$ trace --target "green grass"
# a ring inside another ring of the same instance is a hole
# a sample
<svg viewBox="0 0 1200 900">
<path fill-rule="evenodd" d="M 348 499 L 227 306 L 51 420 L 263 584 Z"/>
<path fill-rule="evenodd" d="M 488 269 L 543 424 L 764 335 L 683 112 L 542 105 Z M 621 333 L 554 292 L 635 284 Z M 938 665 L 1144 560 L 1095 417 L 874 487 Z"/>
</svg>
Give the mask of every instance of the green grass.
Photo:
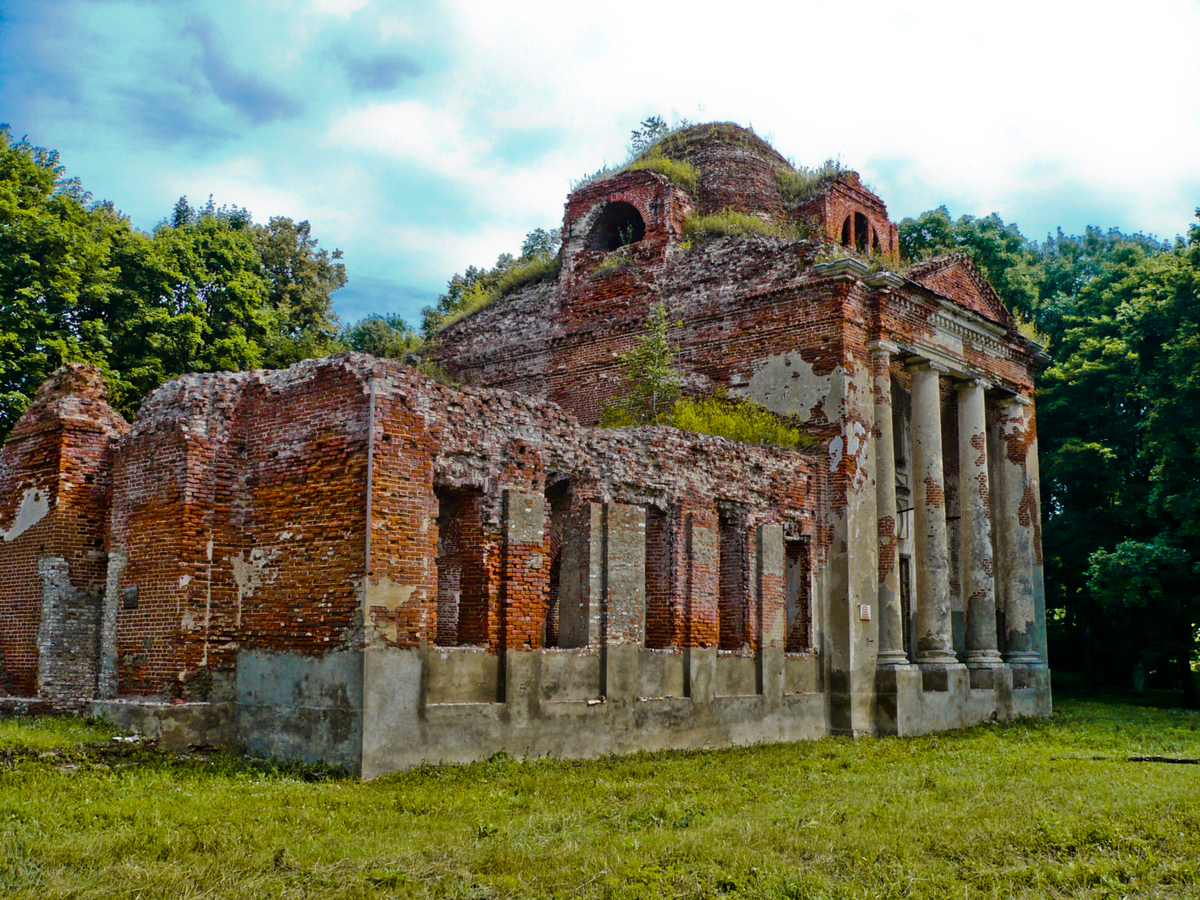
<svg viewBox="0 0 1200 900">
<path fill-rule="evenodd" d="M 694 165 L 663 155 L 661 151 L 655 148 L 636 159 L 626 167 L 629 171 L 644 170 L 655 171 L 665 176 L 679 188 L 690 193 L 695 193 L 700 175 Z"/>
<path fill-rule="evenodd" d="M 670 424 L 681 430 L 719 436 L 746 443 L 779 447 L 795 450 L 813 450 L 820 446 L 820 439 L 801 431 L 779 416 L 751 402 L 713 396 L 698 399 L 684 398 L 677 402 L 670 416 Z"/>
<path fill-rule="evenodd" d="M 914 739 L 839 739 L 708 752 L 648 754 L 583 762 L 497 758 L 468 766 L 429 767 L 363 784 L 304 767 L 271 767 L 226 757 L 179 759 L 111 740 L 111 732 L 61 720 L 0 721 L 0 895 L 7 898 L 412 897 L 755 897 L 759 898 L 1196 897 L 1200 871 L 1200 766 L 1126 762 L 1130 754 L 1200 757 L 1200 717 L 1191 713 L 1066 699 L 1050 721 L 1021 721 Z"/>
<path fill-rule="evenodd" d="M 688 216 L 683 223 L 686 240 L 694 244 L 731 235 L 764 235 L 780 237 L 794 240 L 803 237 L 798 229 L 787 228 L 733 209 L 727 209 L 721 212 L 709 215 Z"/>
<path fill-rule="evenodd" d="M 802 166 L 791 169 L 781 169 L 776 171 L 776 180 L 784 201 L 789 204 L 798 204 L 810 199 L 822 190 L 826 184 L 830 183 L 849 170 L 844 167 L 839 160 L 828 159 L 820 166 L 812 168 Z"/>
<path fill-rule="evenodd" d="M 439 332 L 468 317 L 505 296 L 533 284 L 556 279 L 561 267 L 561 256 L 553 257 L 543 254 L 514 262 L 491 282 L 478 281 L 465 292 L 458 308 L 442 317 L 435 331 Z"/>
</svg>

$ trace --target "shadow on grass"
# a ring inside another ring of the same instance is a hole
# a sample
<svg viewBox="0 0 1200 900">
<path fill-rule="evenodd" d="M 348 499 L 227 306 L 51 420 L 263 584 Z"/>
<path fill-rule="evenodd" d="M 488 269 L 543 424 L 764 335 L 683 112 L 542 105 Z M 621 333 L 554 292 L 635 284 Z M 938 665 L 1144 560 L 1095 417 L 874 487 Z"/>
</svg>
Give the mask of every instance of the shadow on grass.
<svg viewBox="0 0 1200 900">
<path fill-rule="evenodd" d="M 1135 694 L 1132 688 L 1116 688 L 1105 686 L 1090 690 L 1086 688 L 1082 674 L 1073 672 L 1061 672 L 1052 670 L 1052 693 L 1055 700 L 1068 700 L 1117 706 L 1127 706 L 1190 712 L 1200 712 L 1186 707 L 1184 701 L 1184 692 L 1180 689 L 1167 689 L 1147 688 L 1142 695 Z"/>
</svg>

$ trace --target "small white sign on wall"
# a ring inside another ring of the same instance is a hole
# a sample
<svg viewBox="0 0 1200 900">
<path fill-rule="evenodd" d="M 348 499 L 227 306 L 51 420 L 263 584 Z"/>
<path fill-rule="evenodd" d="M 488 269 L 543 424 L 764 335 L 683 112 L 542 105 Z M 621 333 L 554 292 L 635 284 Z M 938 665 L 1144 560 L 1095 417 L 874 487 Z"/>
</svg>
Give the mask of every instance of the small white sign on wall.
<svg viewBox="0 0 1200 900">
<path fill-rule="evenodd" d="M 859 604 L 859 615 L 861 621 L 871 621 L 871 605 L 867 604 Z"/>
</svg>

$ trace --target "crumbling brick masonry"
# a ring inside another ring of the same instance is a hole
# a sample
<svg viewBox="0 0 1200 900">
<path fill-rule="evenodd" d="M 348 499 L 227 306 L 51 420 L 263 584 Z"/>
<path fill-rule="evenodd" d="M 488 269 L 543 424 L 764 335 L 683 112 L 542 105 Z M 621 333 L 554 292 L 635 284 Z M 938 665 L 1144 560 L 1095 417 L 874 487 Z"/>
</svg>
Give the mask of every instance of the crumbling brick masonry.
<svg viewBox="0 0 1200 900">
<path fill-rule="evenodd" d="M 731 126 L 701 126 L 674 137 L 666 152 L 697 167 L 699 185 L 689 193 L 653 170 L 626 171 L 582 187 L 567 200 L 559 278 L 509 295 L 441 332 L 430 352 L 466 387 L 450 388 L 396 362 L 349 354 L 301 363 L 285 371 L 186 375 L 149 396 L 131 427 L 108 407 L 98 371 L 69 365 L 46 382 L 0 454 L 0 703 L 15 707 L 34 698 L 91 709 L 184 743 L 239 741 L 260 752 L 337 762 L 368 776 L 429 760 L 472 760 L 499 750 L 572 756 L 849 734 L 914 733 L 1049 709 L 1032 380 L 1041 350 L 1022 336 L 992 290 L 963 257 L 942 257 L 898 273 L 896 232 L 881 201 L 848 172 L 801 198 L 783 196 L 775 174 L 788 163 L 750 133 Z M 640 337 L 649 311 L 667 305 L 688 393 L 723 390 L 799 420 L 823 441 L 815 454 L 760 447 L 663 428 L 597 428 L 601 409 L 624 389 L 618 355 Z M 729 209 L 757 216 L 791 237 L 737 235 L 688 245 L 687 217 Z"/>
</svg>

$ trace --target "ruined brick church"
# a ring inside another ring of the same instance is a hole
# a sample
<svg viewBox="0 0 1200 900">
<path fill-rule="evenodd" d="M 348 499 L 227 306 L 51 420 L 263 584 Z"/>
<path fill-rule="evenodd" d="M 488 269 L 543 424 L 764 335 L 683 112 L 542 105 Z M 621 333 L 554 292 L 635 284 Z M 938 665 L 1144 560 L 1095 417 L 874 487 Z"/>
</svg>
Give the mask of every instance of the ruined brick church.
<svg viewBox="0 0 1200 900">
<path fill-rule="evenodd" d="M 349 353 L 274 371 L 185 375 L 150 394 L 131 425 L 110 409 L 98 370 L 69 364 L 50 377 L 6 441 L 0 467 L 0 709 L 82 708 L 179 743 L 242 744 L 257 752 L 337 763 L 368 777 L 425 761 L 477 759 L 498 751 L 569 756 L 871 734 L 911 734 L 1049 711 L 1033 373 L 1044 358 L 971 263 L 955 254 L 901 268 L 897 232 L 881 200 L 849 172 L 827 179 L 803 199 L 785 197 L 777 174 L 790 164 L 752 133 L 733 126 L 699 126 L 674 135 L 664 152 L 697 171 L 695 187 L 682 187 L 654 169 L 630 169 L 595 179 L 567 197 L 558 277 L 511 293 L 443 330 L 428 351 L 461 387 L 450 387 L 398 362 Z M 601 410 L 626 388 L 619 356 L 643 336 L 648 313 L 667 306 L 686 394 L 728 393 L 792 418 L 821 439 L 814 453 L 755 446 L 663 427 L 598 428 Z M 685 239 L 689 219 L 734 210 L 776 227 L 777 234 L 737 234 L 703 242 Z"/>
</svg>

